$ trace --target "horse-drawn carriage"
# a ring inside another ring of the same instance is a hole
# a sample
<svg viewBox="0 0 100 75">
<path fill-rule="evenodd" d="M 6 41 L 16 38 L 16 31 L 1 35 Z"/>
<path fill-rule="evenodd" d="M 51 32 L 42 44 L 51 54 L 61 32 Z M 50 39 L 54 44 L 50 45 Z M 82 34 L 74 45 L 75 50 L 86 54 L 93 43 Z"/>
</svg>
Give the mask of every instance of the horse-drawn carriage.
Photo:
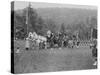
<svg viewBox="0 0 100 75">
<path fill-rule="evenodd" d="M 28 37 L 31 42 L 31 48 L 33 48 L 33 49 L 37 47 L 39 49 L 53 48 L 57 48 L 64 47 L 73 48 L 74 46 L 75 44 L 76 46 L 76 43 L 73 38 L 74 37 L 58 32 L 60 33 L 53 33 L 50 31 L 48 31 L 46 36 L 42 36 L 37 34 L 34 32 L 32 33 L 30 32 Z"/>
</svg>

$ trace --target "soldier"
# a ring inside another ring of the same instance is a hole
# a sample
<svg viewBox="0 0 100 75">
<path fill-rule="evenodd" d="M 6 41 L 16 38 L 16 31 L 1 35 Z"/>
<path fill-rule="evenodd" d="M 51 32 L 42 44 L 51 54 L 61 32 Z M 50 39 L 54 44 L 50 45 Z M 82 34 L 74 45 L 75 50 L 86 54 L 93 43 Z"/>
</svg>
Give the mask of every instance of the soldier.
<svg viewBox="0 0 100 75">
<path fill-rule="evenodd" d="M 47 37 L 46 35 L 47 39 L 47 43 L 49 46 L 50 48 L 51 36 L 51 31 L 49 29 L 47 32 Z"/>
<path fill-rule="evenodd" d="M 68 45 L 68 35 L 65 34 L 64 38 L 64 42 L 63 43 L 64 47 L 67 47 Z"/>
<path fill-rule="evenodd" d="M 92 55 L 94 63 L 93 64 L 94 66 L 97 65 L 97 40 L 95 40 L 93 41 L 94 45 L 92 48 Z"/>
<path fill-rule="evenodd" d="M 49 29 L 47 32 L 47 37 L 50 37 L 51 35 L 51 31 Z"/>
</svg>

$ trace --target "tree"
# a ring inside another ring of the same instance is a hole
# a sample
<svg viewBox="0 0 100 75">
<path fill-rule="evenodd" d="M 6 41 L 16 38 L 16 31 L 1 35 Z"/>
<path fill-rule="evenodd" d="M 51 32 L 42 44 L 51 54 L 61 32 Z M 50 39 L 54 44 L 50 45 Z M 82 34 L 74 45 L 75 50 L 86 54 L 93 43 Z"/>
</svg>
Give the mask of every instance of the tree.
<svg viewBox="0 0 100 75">
<path fill-rule="evenodd" d="M 31 8 L 30 4 L 29 7 L 26 8 L 26 18 L 27 16 L 26 21 L 28 22 L 27 25 L 28 23 L 27 27 L 28 25 L 28 30 L 26 31 L 30 32 L 37 31 L 36 25 L 38 17 L 37 12 L 36 13 L 35 9 Z M 28 19 L 27 20 L 27 18 L 28 18 Z"/>
<path fill-rule="evenodd" d="M 34 32 L 34 31 L 39 34 L 43 32 L 40 31 L 43 31 L 43 26 L 44 22 L 42 18 L 39 16 L 38 15 L 35 9 L 31 8 L 31 6 L 28 6 L 27 8 L 20 10 L 23 12 L 19 14 L 16 13 L 16 11 L 14 11 L 14 28 L 15 32 L 14 30 L 15 34 L 16 35 L 18 35 L 16 36 L 20 38 L 23 37 L 27 37 L 29 32 Z"/>
<path fill-rule="evenodd" d="M 20 38 L 22 37 L 20 36 L 25 37 L 26 33 L 25 26 L 24 27 L 25 23 L 24 18 L 18 14 L 17 14 L 14 10 L 12 15 L 14 16 L 14 22 L 13 20 L 14 28 L 14 37 Z"/>
<path fill-rule="evenodd" d="M 57 28 L 56 30 L 57 27 L 55 22 L 51 19 L 46 19 L 45 22 L 46 22 L 46 26 L 47 30 L 50 30 L 55 33 L 57 32 Z"/>
<path fill-rule="evenodd" d="M 60 30 L 61 33 L 65 33 L 66 32 L 66 28 L 64 23 L 62 23 Z"/>
</svg>

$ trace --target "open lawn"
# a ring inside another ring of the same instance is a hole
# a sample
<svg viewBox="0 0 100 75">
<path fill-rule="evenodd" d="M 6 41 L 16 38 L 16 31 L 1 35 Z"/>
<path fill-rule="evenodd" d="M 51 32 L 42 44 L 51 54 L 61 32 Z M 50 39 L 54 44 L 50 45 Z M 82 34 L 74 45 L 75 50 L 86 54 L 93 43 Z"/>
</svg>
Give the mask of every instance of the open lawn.
<svg viewBox="0 0 100 75">
<path fill-rule="evenodd" d="M 92 56 L 91 52 L 92 54 L 92 50 L 88 48 L 90 47 L 85 46 L 87 47 L 81 47 L 77 49 L 77 48 L 72 49 L 66 48 L 59 49 L 57 48 L 50 50 L 52 49 L 42 50 L 31 50 L 33 49 L 26 51 L 24 47 L 24 42 L 20 41 L 19 45 L 20 44 L 21 46 L 20 45 L 21 49 L 20 47 L 20 53 L 15 53 L 14 56 L 14 65 L 15 73 L 28 73 L 45 72 L 60 71 L 76 70 L 77 70 L 95 69 L 96 67 L 92 65 L 93 63 Z M 15 52 L 16 50 L 16 46 L 18 46 L 18 44 L 15 43 Z"/>
</svg>

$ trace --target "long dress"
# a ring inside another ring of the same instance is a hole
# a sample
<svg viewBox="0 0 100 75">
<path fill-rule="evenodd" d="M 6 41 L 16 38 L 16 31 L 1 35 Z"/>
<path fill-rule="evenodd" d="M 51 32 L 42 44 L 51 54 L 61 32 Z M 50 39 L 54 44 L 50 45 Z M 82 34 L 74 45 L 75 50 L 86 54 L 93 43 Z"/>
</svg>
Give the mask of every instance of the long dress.
<svg viewBox="0 0 100 75">
<path fill-rule="evenodd" d="M 28 48 L 30 47 L 30 44 L 28 39 L 26 39 L 25 47 Z"/>
</svg>

